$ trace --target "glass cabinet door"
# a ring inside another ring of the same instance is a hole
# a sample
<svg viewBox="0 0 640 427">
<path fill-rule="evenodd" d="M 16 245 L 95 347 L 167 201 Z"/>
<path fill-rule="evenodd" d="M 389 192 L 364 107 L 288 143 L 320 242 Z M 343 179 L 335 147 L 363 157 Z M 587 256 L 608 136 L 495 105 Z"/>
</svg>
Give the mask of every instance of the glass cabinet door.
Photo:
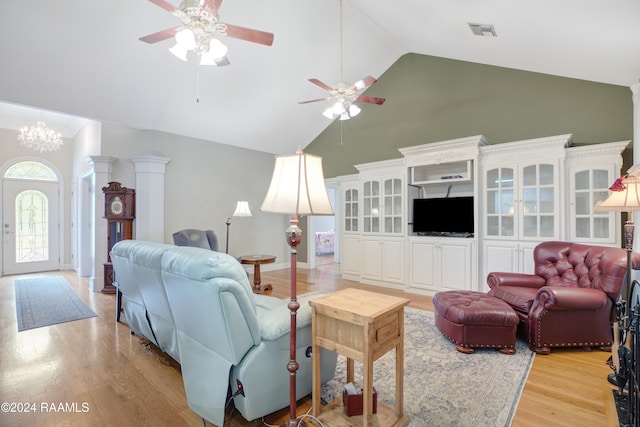
<svg viewBox="0 0 640 427">
<path fill-rule="evenodd" d="M 555 209 L 555 188 L 554 165 L 550 164 L 536 164 L 527 166 L 522 169 L 522 229 L 521 236 L 526 237 L 537 238 L 541 237 L 548 238 L 554 237 L 556 232 L 555 227 L 556 220 Z"/>
<path fill-rule="evenodd" d="M 384 198 L 384 210 L 383 214 L 384 230 L 385 233 L 402 233 L 402 190 L 401 179 L 395 178 L 384 180 L 383 184 Z"/>
<path fill-rule="evenodd" d="M 344 232 L 358 232 L 358 189 L 347 189 L 344 193 Z"/>
<path fill-rule="evenodd" d="M 377 181 L 365 181 L 363 187 L 363 210 L 364 232 L 371 232 L 373 233 L 380 232 L 380 183 Z"/>
<path fill-rule="evenodd" d="M 497 168 L 486 171 L 486 231 L 487 236 L 500 237 L 513 237 L 515 232 L 514 221 L 514 216 L 516 209 L 514 197 L 514 168 Z"/>
<path fill-rule="evenodd" d="M 608 188 L 612 179 L 608 170 L 597 169 L 577 171 L 573 175 L 573 201 L 574 206 L 573 219 L 574 237 L 577 239 L 611 239 L 611 213 L 606 211 L 595 211 L 595 207 L 597 203 L 606 199 L 609 194 Z"/>
</svg>

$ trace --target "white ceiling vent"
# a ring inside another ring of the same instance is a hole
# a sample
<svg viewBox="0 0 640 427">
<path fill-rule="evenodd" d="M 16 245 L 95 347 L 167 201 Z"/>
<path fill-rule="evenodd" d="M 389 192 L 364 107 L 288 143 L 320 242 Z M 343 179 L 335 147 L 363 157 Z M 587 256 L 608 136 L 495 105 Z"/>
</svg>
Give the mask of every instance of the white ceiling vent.
<svg viewBox="0 0 640 427">
<path fill-rule="evenodd" d="M 478 36 L 491 37 L 496 37 L 497 34 L 493 25 L 488 24 L 484 24 L 468 23 L 471 30 L 474 34 Z"/>
</svg>

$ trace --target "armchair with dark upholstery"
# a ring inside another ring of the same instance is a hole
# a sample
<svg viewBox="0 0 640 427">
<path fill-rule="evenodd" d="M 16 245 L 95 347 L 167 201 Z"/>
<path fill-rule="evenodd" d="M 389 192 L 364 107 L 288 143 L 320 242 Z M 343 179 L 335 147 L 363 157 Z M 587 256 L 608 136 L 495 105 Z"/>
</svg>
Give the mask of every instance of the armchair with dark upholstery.
<svg viewBox="0 0 640 427">
<path fill-rule="evenodd" d="M 534 250 L 535 274 L 491 272 L 487 278 L 489 294 L 506 302 L 515 310 L 519 317 L 518 333 L 528 341 L 532 350 L 539 354 L 548 354 L 552 347 L 597 347 L 609 352 L 613 341 L 611 324 L 615 321 L 615 303 L 626 281 L 627 265 L 627 251 L 623 249 L 553 241 L 539 244 Z M 632 253 L 632 269 L 640 269 L 640 254 Z"/>
<path fill-rule="evenodd" d="M 174 244 L 178 246 L 183 246 L 196 247 L 218 251 L 218 240 L 217 236 L 213 230 L 184 229 L 173 233 Z"/>
</svg>

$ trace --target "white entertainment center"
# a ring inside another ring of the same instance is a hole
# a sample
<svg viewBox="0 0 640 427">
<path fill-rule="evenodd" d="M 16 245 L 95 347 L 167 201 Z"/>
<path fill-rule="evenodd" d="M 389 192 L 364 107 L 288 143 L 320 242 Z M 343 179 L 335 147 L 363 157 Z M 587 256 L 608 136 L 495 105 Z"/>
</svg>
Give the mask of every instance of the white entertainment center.
<svg viewBox="0 0 640 427">
<path fill-rule="evenodd" d="M 358 173 L 328 180 L 340 188 L 337 213 L 339 254 L 343 278 L 356 281 L 430 295 L 443 290 L 488 290 L 484 279 L 490 271 L 533 272 L 533 248 L 542 241 L 561 240 L 620 247 L 620 214 L 593 210 L 596 202 L 609 196 L 608 186 L 621 174 L 622 153 L 630 141 L 572 146 L 571 134 L 491 145 L 482 135 L 401 148 L 402 158 L 356 165 Z M 452 219 L 463 218 L 468 222 L 471 213 L 452 211 L 446 219 L 447 212 L 431 212 L 425 217 L 424 207 L 419 213 L 421 218 L 414 218 L 414 199 L 441 199 L 446 203 L 448 198 L 473 198 L 473 233 L 461 228 L 449 233 L 436 223 L 455 223 Z M 436 230 L 417 233 L 413 231 L 414 220 L 421 230 L 429 229 L 430 217 Z"/>
</svg>

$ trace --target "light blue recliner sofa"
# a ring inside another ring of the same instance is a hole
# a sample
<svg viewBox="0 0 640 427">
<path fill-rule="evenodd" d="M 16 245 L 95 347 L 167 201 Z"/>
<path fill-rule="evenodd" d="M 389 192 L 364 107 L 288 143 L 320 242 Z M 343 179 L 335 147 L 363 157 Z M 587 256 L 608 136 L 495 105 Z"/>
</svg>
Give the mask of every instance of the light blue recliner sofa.
<svg viewBox="0 0 640 427">
<path fill-rule="evenodd" d="M 115 245 L 111 253 L 111 258 L 115 274 L 115 282 L 122 294 L 122 309 L 126 319 L 132 331 L 147 338 L 178 362 L 181 361 L 178 344 L 175 323 L 161 277 L 161 261 L 164 254 L 175 246 L 163 244 L 150 244 L 146 242 L 133 240 L 124 245 Z"/>
<path fill-rule="evenodd" d="M 235 407 L 246 420 L 253 420 L 289 406 L 289 374 L 286 367 L 289 360 L 289 342 L 290 312 L 287 306 L 288 301 L 265 295 L 254 294 L 244 269 L 236 259 L 226 254 L 193 247 L 181 247 L 131 240 L 116 243 L 112 251 L 112 260 L 129 256 L 133 261 L 134 275 L 126 271 L 131 267 L 124 262 L 114 262 L 115 281 L 141 280 L 138 274 L 143 274 L 157 285 L 160 296 L 164 292 L 175 327 L 179 358 L 187 400 L 191 409 L 203 418 L 216 425 L 223 425 L 228 390 L 235 394 L 241 382 L 244 393 L 234 397 Z M 309 293 L 298 297 L 300 308 L 297 315 L 297 360 L 300 366 L 297 375 L 297 399 L 311 393 L 311 310 L 308 301 L 321 293 Z M 326 382 L 334 376 L 337 357 L 335 353 L 322 349 L 321 362 L 322 381 Z M 123 306 L 125 290 L 133 287 L 120 284 L 123 294 Z M 147 269 L 141 267 L 146 255 L 149 265 Z M 146 293 L 140 293 L 143 304 L 147 303 Z M 149 315 L 150 322 L 155 323 L 154 318 Z M 155 264 L 160 253 L 160 264 Z M 132 310 L 125 310 L 125 316 Z"/>
</svg>

